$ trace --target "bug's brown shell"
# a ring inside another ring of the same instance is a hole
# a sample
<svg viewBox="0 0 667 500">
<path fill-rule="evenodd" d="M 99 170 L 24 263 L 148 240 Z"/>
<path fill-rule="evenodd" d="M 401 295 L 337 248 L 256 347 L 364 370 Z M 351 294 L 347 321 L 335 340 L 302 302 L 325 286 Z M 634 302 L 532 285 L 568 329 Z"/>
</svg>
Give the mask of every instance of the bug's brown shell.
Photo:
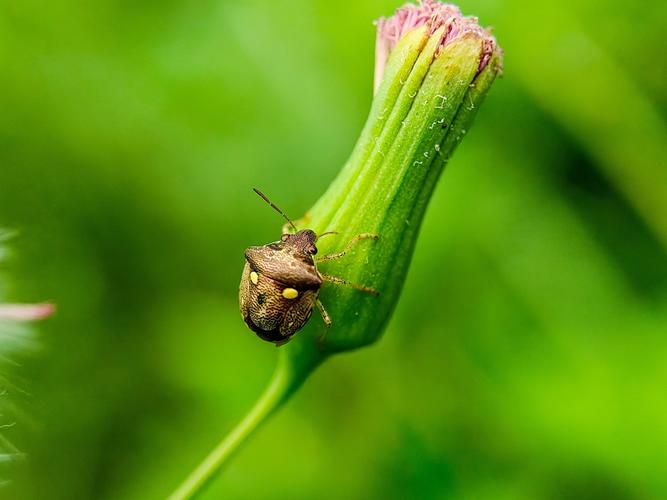
<svg viewBox="0 0 667 500">
<path fill-rule="evenodd" d="M 260 247 L 249 247 L 245 253 L 246 259 L 239 291 L 241 313 L 246 324 L 263 339 L 271 342 L 282 343 L 303 327 L 310 317 L 323 281 L 316 268 L 312 256 L 290 240 L 286 242 L 281 241 Z M 287 288 L 294 288 L 299 294 L 295 299 L 288 299 L 283 296 L 283 291 Z M 251 280 L 251 272 L 257 273 L 257 284 Z"/>
<path fill-rule="evenodd" d="M 256 272 L 276 280 L 289 286 L 297 285 L 293 288 L 320 288 L 322 280 L 317 271 L 312 256 L 304 253 L 292 251 L 281 242 L 259 247 L 251 247 L 246 249 L 245 256 L 247 261 Z"/>
</svg>

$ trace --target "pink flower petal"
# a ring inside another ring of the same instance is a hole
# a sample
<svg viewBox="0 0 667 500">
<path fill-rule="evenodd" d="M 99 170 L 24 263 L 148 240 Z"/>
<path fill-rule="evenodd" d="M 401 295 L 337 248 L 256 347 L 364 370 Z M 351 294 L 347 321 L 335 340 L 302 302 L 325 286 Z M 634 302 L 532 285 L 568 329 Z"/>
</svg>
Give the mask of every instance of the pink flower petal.
<svg viewBox="0 0 667 500">
<path fill-rule="evenodd" d="M 435 0 L 421 0 L 418 5 L 412 4 L 407 4 L 397 10 L 395 14 L 387 19 L 382 18 L 377 21 L 375 88 L 376 93 L 379 86 L 389 54 L 404 35 L 416 28 L 427 24 L 432 34 L 445 25 L 445 33 L 440 43 L 442 47 L 463 35 L 469 33 L 475 33 L 483 41 L 478 72 L 482 71 L 487 64 L 493 52 L 499 49 L 494 38 L 487 29 L 481 28 L 476 17 L 465 17 L 455 5 L 442 3 Z"/>
<path fill-rule="evenodd" d="M 31 321 L 43 319 L 51 315 L 55 310 L 55 305 L 48 303 L 43 303 L 41 304 L 0 304 L 0 319 L 7 319 L 17 321 Z"/>
</svg>

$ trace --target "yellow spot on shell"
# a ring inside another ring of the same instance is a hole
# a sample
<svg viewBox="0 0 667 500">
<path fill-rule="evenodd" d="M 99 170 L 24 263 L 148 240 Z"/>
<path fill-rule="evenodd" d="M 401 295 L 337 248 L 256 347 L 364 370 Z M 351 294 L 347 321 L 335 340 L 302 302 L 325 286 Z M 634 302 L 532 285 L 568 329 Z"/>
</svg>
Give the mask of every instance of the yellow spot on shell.
<svg viewBox="0 0 667 500">
<path fill-rule="evenodd" d="M 282 293 L 283 297 L 287 299 L 294 299 L 298 297 L 298 291 L 292 288 L 285 288 Z"/>
<path fill-rule="evenodd" d="M 258 274 L 254 271 L 253 270 L 250 274 L 250 279 L 253 284 L 256 285 L 258 284 Z"/>
</svg>

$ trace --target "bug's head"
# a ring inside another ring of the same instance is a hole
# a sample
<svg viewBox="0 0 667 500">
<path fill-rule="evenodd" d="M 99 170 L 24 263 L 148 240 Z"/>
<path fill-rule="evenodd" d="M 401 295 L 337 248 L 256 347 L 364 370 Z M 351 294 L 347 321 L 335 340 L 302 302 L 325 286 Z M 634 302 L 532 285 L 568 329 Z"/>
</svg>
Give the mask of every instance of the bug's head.
<svg viewBox="0 0 667 500">
<path fill-rule="evenodd" d="M 281 241 L 287 245 L 294 247 L 297 251 L 309 254 L 310 255 L 315 255 L 318 251 L 315 243 L 317 239 L 317 236 L 315 232 L 309 229 L 305 229 L 298 231 L 294 234 L 282 234 Z"/>
</svg>

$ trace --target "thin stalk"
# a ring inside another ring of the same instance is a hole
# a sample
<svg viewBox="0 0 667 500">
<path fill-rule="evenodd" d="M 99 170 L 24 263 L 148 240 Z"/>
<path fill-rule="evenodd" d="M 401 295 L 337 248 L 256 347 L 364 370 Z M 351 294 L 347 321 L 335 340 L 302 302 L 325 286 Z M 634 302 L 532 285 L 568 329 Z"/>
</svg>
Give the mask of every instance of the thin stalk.
<svg viewBox="0 0 667 500">
<path fill-rule="evenodd" d="M 270 383 L 253 407 L 237 425 L 218 445 L 178 488 L 169 498 L 169 500 L 181 500 L 193 498 L 203 490 L 211 480 L 261 423 L 269 417 L 284 402 L 291 391 L 293 379 L 291 375 L 292 371 L 287 368 L 284 356 L 280 356 L 279 361 Z"/>
</svg>

